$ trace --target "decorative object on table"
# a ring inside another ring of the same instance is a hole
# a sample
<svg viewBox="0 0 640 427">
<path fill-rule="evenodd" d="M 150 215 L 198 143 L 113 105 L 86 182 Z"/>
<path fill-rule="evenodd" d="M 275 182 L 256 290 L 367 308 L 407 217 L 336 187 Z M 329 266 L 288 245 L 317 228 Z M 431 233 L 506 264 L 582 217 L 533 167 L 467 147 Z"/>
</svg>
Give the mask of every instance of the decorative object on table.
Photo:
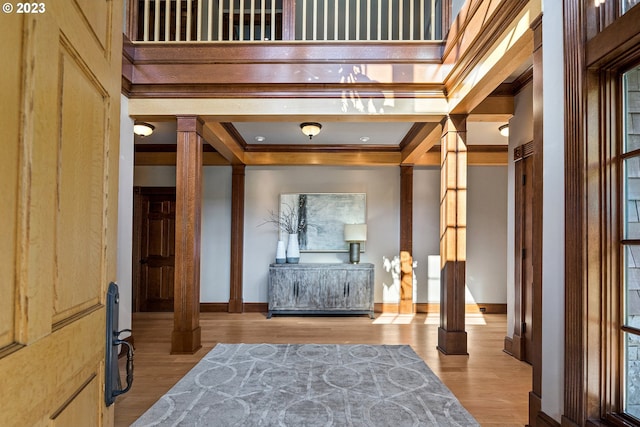
<svg viewBox="0 0 640 427">
<path fill-rule="evenodd" d="M 288 235 L 288 239 L 286 253 L 286 262 L 291 263 L 298 263 L 300 255 L 299 246 L 299 240 L 298 233 L 307 230 L 308 227 L 313 227 L 313 225 L 307 223 L 306 218 L 300 217 L 297 208 L 290 204 L 281 205 L 280 213 L 269 211 L 269 217 L 260 225 L 269 224 L 275 225 L 280 232 L 286 232 Z M 276 261 L 279 264 L 278 259 L 282 259 L 279 247 L 281 242 L 284 247 L 283 239 L 279 239 L 277 248 Z"/>
<path fill-rule="evenodd" d="M 300 255 L 298 239 L 298 233 L 291 233 L 288 237 L 288 241 L 286 253 L 286 262 L 289 263 L 294 263 L 294 264 L 299 262 Z"/>
<path fill-rule="evenodd" d="M 300 252 L 348 252 L 348 245 L 344 239 L 344 224 L 355 224 L 366 223 L 366 193 L 286 193 L 280 195 L 280 212 L 287 212 L 292 206 L 295 210 L 295 215 L 307 226 L 298 228 Z M 364 251 L 364 244 L 361 244 L 361 250 Z"/>
<path fill-rule="evenodd" d="M 286 253 L 284 241 L 280 240 L 278 240 L 276 248 L 276 263 L 278 264 L 282 264 L 286 263 Z"/>
<path fill-rule="evenodd" d="M 135 422 L 133 427 L 154 425 L 251 426 L 316 426 L 339 425 L 362 426 L 425 426 L 451 427 L 456 426 L 474 427 L 480 425 L 409 345 L 311 344 L 221 344 L 216 345 L 204 358 Z"/>
<path fill-rule="evenodd" d="M 349 263 L 356 264 L 360 262 L 360 244 L 367 239 L 367 224 L 344 224 L 344 240 L 349 243 Z"/>
</svg>

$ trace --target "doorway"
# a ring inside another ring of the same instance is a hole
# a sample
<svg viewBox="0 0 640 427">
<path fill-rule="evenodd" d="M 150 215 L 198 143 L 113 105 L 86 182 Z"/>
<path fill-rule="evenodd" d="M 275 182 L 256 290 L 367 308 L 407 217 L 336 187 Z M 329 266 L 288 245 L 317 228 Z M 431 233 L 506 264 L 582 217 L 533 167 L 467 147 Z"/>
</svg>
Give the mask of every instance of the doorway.
<svg viewBox="0 0 640 427">
<path fill-rule="evenodd" d="M 134 187 L 133 252 L 133 306 L 135 311 L 149 312 L 154 311 L 173 312 L 174 302 L 175 229 L 176 187 Z"/>
</svg>

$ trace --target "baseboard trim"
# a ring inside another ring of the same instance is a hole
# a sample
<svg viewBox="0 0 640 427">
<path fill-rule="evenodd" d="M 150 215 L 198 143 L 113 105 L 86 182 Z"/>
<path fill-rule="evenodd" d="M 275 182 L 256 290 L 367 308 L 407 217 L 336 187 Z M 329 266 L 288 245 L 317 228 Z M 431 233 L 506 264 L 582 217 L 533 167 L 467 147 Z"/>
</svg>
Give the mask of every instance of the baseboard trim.
<svg viewBox="0 0 640 427">
<path fill-rule="evenodd" d="M 227 303 L 200 303 L 200 312 L 228 312 L 229 310 L 229 304 Z"/>
<path fill-rule="evenodd" d="M 506 304 L 486 303 L 479 303 L 475 304 L 465 304 L 465 312 L 469 314 L 477 313 L 490 314 L 506 314 L 507 310 Z M 200 304 L 200 312 L 229 312 L 229 303 L 223 303 L 205 302 Z M 415 303 L 413 306 L 413 313 L 440 313 L 440 303 Z M 399 313 L 399 303 L 374 303 L 374 311 L 377 313 Z M 264 313 L 268 312 L 268 303 L 257 302 L 255 303 L 243 303 L 243 312 L 260 313 Z"/>
<path fill-rule="evenodd" d="M 477 303 L 475 304 L 465 304 L 465 313 L 470 314 L 476 313 L 489 314 L 507 314 L 507 304 L 491 303 Z M 440 303 L 413 303 L 413 313 L 440 313 Z M 399 303 L 374 303 L 374 311 L 377 313 L 399 313 Z"/>
<path fill-rule="evenodd" d="M 512 348 L 513 344 L 513 341 L 511 337 L 505 336 L 504 341 L 504 346 L 503 351 L 511 356 L 513 356 Z"/>
<path fill-rule="evenodd" d="M 529 391 L 529 424 L 526 426 L 533 427 L 537 427 L 538 417 L 538 413 L 541 412 L 541 398 L 532 391 Z"/>
<path fill-rule="evenodd" d="M 539 411 L 537 416 L 536 423 L 536 427 L 561 427 L 561 424 L 551 417 L 545 413 L 541 411 Z"/>
<path fill-rule="evenodd" d="M 268 311 L 268 303 L 244 303 L 243 306 L 243 312 L 258 313 L 267 313 Z"/>
<path fill-rule="evenodd" d="M 200 312 L 229 312 L 229 303 L 200 303 Z M 257 313 L 264 313 L 268 312 L 268 303 L 242 303 L 242 312 Z"/>
</svg>

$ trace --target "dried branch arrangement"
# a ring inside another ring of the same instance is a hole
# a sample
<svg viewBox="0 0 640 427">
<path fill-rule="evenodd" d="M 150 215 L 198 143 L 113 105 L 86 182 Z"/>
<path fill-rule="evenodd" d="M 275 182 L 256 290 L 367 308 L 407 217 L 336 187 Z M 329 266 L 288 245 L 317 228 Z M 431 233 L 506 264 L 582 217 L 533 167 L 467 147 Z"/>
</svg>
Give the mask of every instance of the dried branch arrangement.
<svg viewBox="0 0 640 427">
<path fill-rule="evenodd" d="M 313 225 L 307 223 L 305 219 L 300 219 L 297 210 L 292 206 L 288 204 L 283 204 L 280 212 L 279 213 L 269 210 L 269 217 L 260 225 L 269 224 L 273 224 L 278 229 L 290 234 L 294 234 L 304 230 L 308 227 Z"/>
</svg>

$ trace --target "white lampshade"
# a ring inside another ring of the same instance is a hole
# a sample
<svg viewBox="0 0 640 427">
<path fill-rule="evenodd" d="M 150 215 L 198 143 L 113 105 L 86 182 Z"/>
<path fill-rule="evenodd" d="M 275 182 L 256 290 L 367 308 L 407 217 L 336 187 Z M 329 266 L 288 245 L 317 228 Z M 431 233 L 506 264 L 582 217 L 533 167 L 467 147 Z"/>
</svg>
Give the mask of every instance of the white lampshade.
<svg viewBox="0 0 640 427">
<path fill-rule="evenodd" d="M 367 237 L 367 224 L 345 224 L 344 231 L 344 240 L 350 242 L 357 242 L 366 241 Z"/>
<path fill-rule="evenodd" d="M 321 129 L 322 129 L 322 125 L 320 123 L 312 122 L 307 122 L 300 124 L 300 126 L 301 130 L 304 135 L 309 136 L 310 139 L 314 136 L 318 135 Z"/>
<path fill-rule="evenodd" d="M 134 123 L 134 127 L 133 129 L 135 134 L 144 137 L 148 136 L 152 134 L 155 128 L 154 126 L 148 123 L 142 122 L 136 122 Z"/>
</svg>

